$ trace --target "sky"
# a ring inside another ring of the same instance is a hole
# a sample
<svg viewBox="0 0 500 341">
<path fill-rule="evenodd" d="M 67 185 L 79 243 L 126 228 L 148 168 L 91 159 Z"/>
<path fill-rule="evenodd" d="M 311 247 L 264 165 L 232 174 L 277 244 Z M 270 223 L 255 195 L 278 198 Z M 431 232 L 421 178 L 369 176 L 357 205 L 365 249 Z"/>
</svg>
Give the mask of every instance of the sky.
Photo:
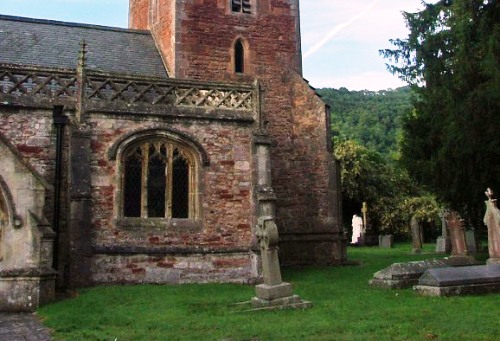
<svg viewBox="0 0 500 341">
<path fill-rule="evenodd" d="M 421 0 L 300 0 L 301 26 L 303 61 L 303 74 L 313 87 L 320 88 L 328 87 L 333 88 L 345 87 L 350 90 L 376 90 L 393 89 L 406 85 L 386 70 L 386 61 L 379 53 L 379 49 L 392 48 L 388 39 L 405 38 L 409 34 L 401 11 L 415 12 L 423 8 Z M 120 27 L 128 27 L 128 0 L 0 0 L 0 14 Z"/>
</svg>

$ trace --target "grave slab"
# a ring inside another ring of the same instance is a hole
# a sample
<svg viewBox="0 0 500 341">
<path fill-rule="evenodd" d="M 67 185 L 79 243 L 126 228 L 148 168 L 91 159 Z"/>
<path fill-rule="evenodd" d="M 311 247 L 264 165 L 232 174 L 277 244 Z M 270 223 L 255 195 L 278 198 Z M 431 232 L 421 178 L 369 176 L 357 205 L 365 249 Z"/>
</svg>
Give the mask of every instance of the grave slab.
<svg viewBox="0 0 500 341">
<path fill-rule="evenodd" d="M 420 279 L 418 284 L 413 288 L 420 294 L 430 296 L 449 296 L 490 293 L 496 293 L 500 292 L 500 264 L 493 264 L 489 265 L 449 268 L 428 269 Z"/>
<path fill-rule="evenodd" d="M 432 259 L 400 263 L 395 263 L 384 269 L 375 273 L 373 278 L 368 282 L 371 286 L 394 289 L 409 288 L 418 284 L 419 278 L 423 275 L 426 270 L 436 268 L 441 268 L 463 266 L 471 266 L 481 264 L 471 257 L 448 257 L 450 258 L 436 259 Z"/>
</svg>

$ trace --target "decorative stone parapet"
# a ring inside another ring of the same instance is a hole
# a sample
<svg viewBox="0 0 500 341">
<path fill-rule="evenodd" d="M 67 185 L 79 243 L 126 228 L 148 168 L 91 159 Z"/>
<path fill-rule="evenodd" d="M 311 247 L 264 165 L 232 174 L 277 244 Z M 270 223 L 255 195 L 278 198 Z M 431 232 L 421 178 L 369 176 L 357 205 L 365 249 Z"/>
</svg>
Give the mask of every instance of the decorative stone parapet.
<svg viewBox="0 0 500 341">
<path fill-rule="evenodd" d="M 33 67 L 22 67 L 4 64 L 0 64 L 0 103 L 7 105 L 11 104 L 47 107 L 51 107 L 55 104 L 63 104 L 68 109 L 75 108 L 78 103 L 85 112 L 99 111 L 112 112 L 150 113 L 154 114 L 164 112 L 166 108 L 185 108 L 198 109 L 203 112 L 192 114 L 217 118 L 253 121 L 257 118 L 259 90 L 258 86 L 250 84 L 236 84 L 192 81 L 167 78 L 143 77 L 120 74 L 103 73 L 92 71 L 77 72 L 77 70 Z M 83 91 L 79 91 L 80 84 L 84 84 Z M 224 111 L 231 111 L 231 114 Z"/>
</svg>

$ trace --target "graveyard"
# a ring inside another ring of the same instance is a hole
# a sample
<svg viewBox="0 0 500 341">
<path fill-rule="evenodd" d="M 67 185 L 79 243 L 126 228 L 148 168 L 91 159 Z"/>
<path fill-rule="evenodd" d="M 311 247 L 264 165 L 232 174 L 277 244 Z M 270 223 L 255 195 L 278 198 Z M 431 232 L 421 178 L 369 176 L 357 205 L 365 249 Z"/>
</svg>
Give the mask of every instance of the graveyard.
<svg viewBox="0 0 500 341">
<path fill-rule="evenodd" d="M 266 311 L 251 311 L 248 306 L 237 303 L 250 301 L 255 294 L 255 287 L 251 285 L 223 284 L 202 284 L 162 286 L 104 286 L 80 291 L 72 298 L 42 307 L 38 313 L 46 325 L 54 331 L 55 340 L 261 340 L 496 340 L 500 332 L 498 317 L 500 310 L 500 294 L 482 295 L 469 295 L 457 297 L 429 297 L 418 295 L 412 288 L 402 289 L 388 289 L 373 287 L 368 284 L 374 273 L 396 262 L 418 261 L 430 258 L 441 258 L 447 256 L 435 253 L 435 243 L 423 245 L 421 254 L 411 254 L 411 243 L 395 243 L 394 248 L 364 247 L 348 247 L 348 256 L 354 265 L 339 267 L 282 268 L 283 280 L 291 283 L 295 294 L 313 303 L 312 309 L 293 309 Z M 483 263 L 489 257 L 486 251 L 474 256 Z"/>
</svg>

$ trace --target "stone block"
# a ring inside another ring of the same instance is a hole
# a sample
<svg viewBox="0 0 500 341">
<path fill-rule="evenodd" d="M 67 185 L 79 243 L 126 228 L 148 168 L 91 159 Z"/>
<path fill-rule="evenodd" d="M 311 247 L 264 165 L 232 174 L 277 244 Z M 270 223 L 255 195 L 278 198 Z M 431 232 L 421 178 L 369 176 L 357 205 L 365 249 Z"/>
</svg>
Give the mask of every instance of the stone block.
<svg viewBox="0 0 500 341">
<path fill-rule="evenodd" d="M 27 269 L 18 271 L 0 272 L 0 311 L 15 312 L 31 312 L 36 311 L 39 306 L 51 302 L 55 297 L 55 285 L 56 273 L 51 270 L 43 274 L 39 270 L 33 269 Z"/>
<path fill-rule="evenodd" d="M 384 269 L 375 273 L 373 279 L 369 281 L 370 285 L 378 287 L 395 289 L 398 288 L 408 288 L 419 283 L 418 282 L 419 278 L 423 275 L 426 270 L 436 268 L 476 265 L 480 263 L 469 257 L 449 257 L 451 258 L 435 259 L 431 259 L 427 260 L 402 263 L 395 263 Z"/>
<path fill-rule="evenodd" d="M 282 309 L 307 309 L 312 307 L 312 303 L 309 301 L 305 301 L 301 300 L 299 296 L 295 295 L 291 295 L 293 296 L 284 297 L 272 300 L 266 300 L 256 297 L 252 298 L 251 305 L 252 303 L 253 310 L 258 310 L 265 309 L 263 310 Z"/>
<path fill-rule="evenodd" d="M 261 284 L 256 286 L 256 294 L 258 298 L 266 300 L 273 300 L 285 297 L 293 296 L 293 290 L 291 284 L 286 282 L 282 282 L 282 283 L 277 285 L 273 285 Z"/>
<path fill-rule="evenodd" d="M 379 247 L 384 248 L 392 248 L 393 246 L 393 235 L 380 235 L 379 238 Z"/>
<path fill-rule="evenodd" d="M 413 288 L 422 295 L 433 296 L 450 296 L 474 294 L 495 293 L 500 293 L 500 264 L 463 267 L 450 268 L 430 269 L 426 271 L 419 281 L 418 285 Z"/>
</svg>

